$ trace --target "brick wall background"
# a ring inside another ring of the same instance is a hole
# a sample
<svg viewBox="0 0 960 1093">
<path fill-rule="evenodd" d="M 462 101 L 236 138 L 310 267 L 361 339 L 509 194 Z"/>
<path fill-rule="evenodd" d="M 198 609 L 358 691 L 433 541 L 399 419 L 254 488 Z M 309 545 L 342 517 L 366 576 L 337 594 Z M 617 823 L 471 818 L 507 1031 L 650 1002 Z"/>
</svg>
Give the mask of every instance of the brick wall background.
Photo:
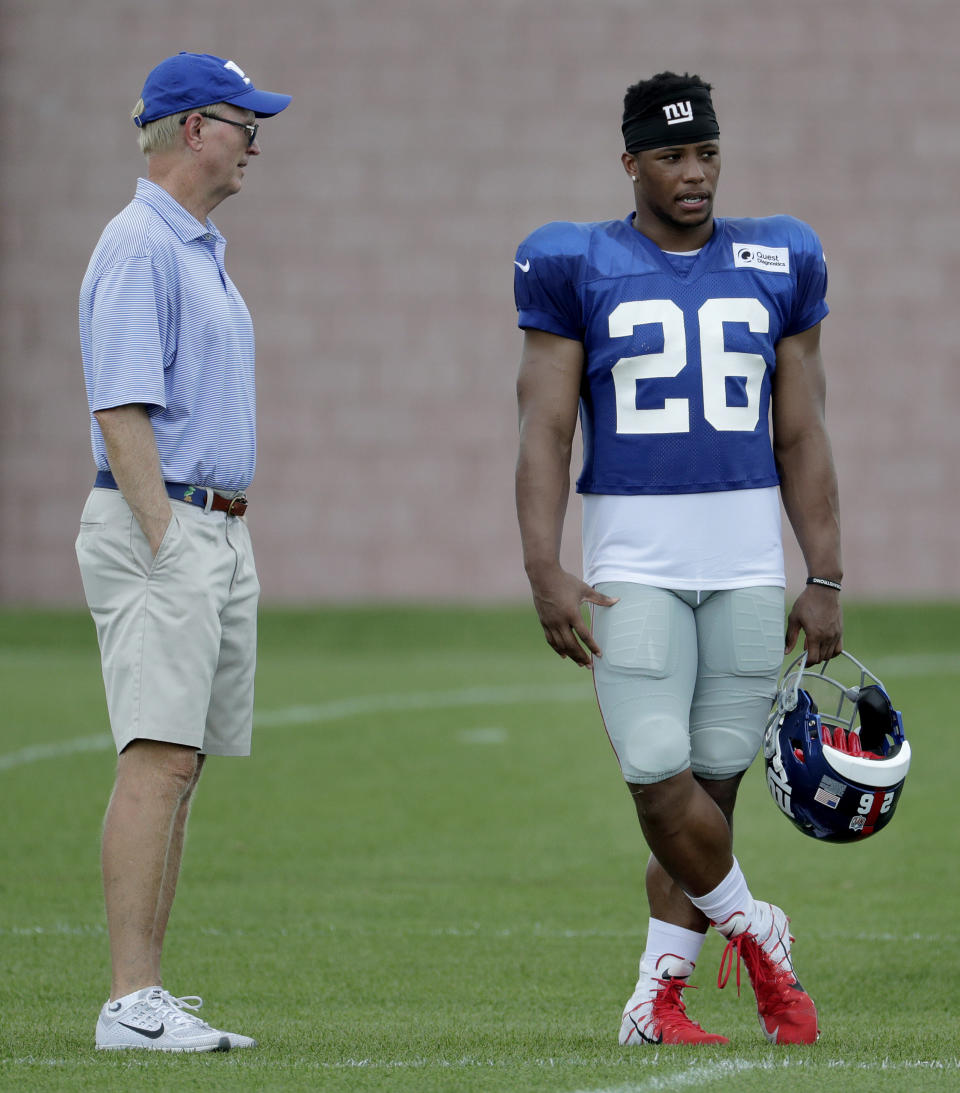
<svg viewBox="0 0 960 1093">
<path fill-rule="evenodd" d="M 0 167 L 0 601 L 82 603 L 72 543 L 92 472 L 76 325 L 76 295 L 90 253 L 105 222 L 129 200 L 143 164 L 128 115 L 150 66 L 182 47 L 232 57 L 264 88 L 294 94 L 292 109 L 262 127 L 263 156 L 250 165 L 243 192 L 213 214 L 229 241 L 226 264 L 254 313 L 258 339 L 260 458 L 250 517 L 267 602 L 391 599 L 508 600 L 527 596 L 511 500 L 516 424 L 513 387 L 520 342 L 512 299 L 512 258 L 517 241 L 543 221 L 619 217 L 631 209 L 630 186 L 620 168 L 619 108 L 626 85 L 663 68 L 698 71 L 714 83 L 725 154 L 718 213 L 734 216 L 789 212 L 813 223 L 824 240 L 831 271 L 831 317 L 824 322 L 830 420 L 842 491 L 848 589 L 863 596 L 958 595 L 960 346 L 958 216 L 960 129 L 953 99 L 960 11 L 954 0 L 628 0 L 162 0 L 86 0 L 76 3 L 1 0 L 0 91 L 6 140 Z M 577 565 L 577 503 L 568 528 L 568 564 Z"/>
</svg>

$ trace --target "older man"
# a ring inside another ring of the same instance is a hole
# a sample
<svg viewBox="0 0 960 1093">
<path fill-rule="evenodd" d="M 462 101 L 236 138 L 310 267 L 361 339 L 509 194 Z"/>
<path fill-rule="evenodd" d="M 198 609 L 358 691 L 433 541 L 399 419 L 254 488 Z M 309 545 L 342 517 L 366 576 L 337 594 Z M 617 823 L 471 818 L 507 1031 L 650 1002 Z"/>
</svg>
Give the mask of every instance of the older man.
<svg viewBox="0 0 960 1093">
<path fill-rule="evenodd" d="M 235 62 L 205 54 L 179 53 L 151 70 L 133 114 L 149 169 L 132 202 L 107 225 L 90 261 L 80 294 L 80 333 L 97 477 L 82 516 L 77 552 L 86 596 L 98 633 L 109 716 L 119 758 L 103 831 L 102 866 L 112 966 L 111 991 L 96 1026 L 96 1048 L 199 1052 L 254 1046 L 252 1038 L 215 1029 L 194 1014 L 202 1000 L 171 995 L 162 985 L 161 954 L 181 862 L 188 813 L 206 755 L 250 754 L 259 585 L 244 514 L 255 465 L 254 339 L 249 312 L 223 266 L 225 240 L 208 216 L 226 197 L 239 191 L 250 159 L 261 154 L 256 118 L 271 117 L 287 107 L 290 96 L 259 91 Z"/>
</svg>

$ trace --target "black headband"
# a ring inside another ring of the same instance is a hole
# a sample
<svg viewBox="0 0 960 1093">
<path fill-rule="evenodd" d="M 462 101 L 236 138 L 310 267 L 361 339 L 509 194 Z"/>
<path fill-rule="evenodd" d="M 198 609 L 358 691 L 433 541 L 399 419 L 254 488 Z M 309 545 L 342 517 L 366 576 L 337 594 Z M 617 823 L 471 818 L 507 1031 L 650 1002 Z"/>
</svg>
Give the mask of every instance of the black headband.
<svg viewBox="0 0 960 1093">
<path fill-rule="evenodd" d="M 695 143 L 719 137 L 719 128 L 709 91 L 704 88 L 695 86 L 686 91 L 674 92 L 672 96 L 629 116 L 624 116 L 622 129 L 626 150 L 631 153 L 654 148 Z"/>
</svg>

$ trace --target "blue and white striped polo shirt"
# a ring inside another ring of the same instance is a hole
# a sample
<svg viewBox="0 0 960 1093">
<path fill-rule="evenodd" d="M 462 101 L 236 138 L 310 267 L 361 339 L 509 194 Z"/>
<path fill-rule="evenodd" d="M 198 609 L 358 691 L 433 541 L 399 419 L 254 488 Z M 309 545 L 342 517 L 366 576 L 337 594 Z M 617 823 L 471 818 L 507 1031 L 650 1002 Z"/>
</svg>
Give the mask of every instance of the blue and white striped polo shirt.
<svg viewBox="0 0 960 1093">
<path fill-rule="evenodd" d="M 107 225 L 92 256 L 81 287 L 79 317 L 84 372 L 90 412 L 135 403 L 148 407 L 165 480 L 228 489 L 246 489 L 254 474 L 256 454 L 255 423 L 254 336 L 249 310 L 224 269 L 225 240 L 210 220 L 203 226 L 162 188 L 141 177 L 134 200 Z M 97 421 L 92 417 L 91 440 L 97 469 L 109 469 L 105 446 Z"/>
</svg>

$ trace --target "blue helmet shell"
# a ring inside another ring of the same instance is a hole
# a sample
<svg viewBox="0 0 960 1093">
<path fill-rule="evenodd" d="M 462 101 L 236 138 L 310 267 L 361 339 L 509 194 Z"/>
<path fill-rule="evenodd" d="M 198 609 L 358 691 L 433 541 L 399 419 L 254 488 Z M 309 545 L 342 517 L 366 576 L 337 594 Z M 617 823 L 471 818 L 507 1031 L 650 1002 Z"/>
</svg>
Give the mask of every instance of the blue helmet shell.
<svg viewBox="0 0 960 1093">
<path fill-rule="evenodd" d="M 805 653 L 785 670 L 764 735 L 763 749 L 768 790 L 781 811 L 804 835 L 830 842 L 856 842 L 883 829 L 894 815 L 910 765 L 911 747 L 904 735 L 901 713 L 894 708 L 881 681 L 853 656 L 842 652 L 842 668 L 853 666 L 860 673 L 857 683 L 848 686 L 826 673 L 830 664 L 837 664 L 839 658 L 807 670 Z"/>
</svg>

